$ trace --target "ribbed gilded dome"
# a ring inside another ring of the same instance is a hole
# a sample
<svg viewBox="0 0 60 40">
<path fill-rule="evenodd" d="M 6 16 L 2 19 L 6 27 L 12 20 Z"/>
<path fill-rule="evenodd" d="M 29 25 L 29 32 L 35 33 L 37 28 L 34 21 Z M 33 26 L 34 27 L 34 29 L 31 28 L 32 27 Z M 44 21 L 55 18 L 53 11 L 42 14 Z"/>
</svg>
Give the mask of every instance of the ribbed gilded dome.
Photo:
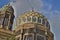
<svg viewBox="0 0 60 40">
<path fill-rule="evenodd" d="M 37 12 L 33 11 L 26 11 L 28 12 L 24 12 L 24 14 L 18 17 L 21 18 L 19 17 L 30 16 L 34 16 L 39 17 L 39 16 L 43 17 L 43 15 Z"/>
<path fill-rule="evenodd" d="M 49 26 L 49 24 L 46 18 L 40 13 L 36 12 L 33 10 L 32 11 L 28 11 L 23 13 L 23 14 L 18 17 L 16 22 L 17 24 L 17 26 L 27 23 L 37 23 L 43 25 Z"/>
</svg>

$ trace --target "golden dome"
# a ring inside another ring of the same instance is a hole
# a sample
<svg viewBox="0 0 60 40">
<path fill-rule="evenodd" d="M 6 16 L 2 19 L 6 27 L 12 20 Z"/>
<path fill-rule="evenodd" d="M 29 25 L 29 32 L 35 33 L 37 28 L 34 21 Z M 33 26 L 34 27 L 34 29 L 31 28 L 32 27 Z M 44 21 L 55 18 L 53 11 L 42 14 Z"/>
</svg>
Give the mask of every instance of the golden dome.
<svg viewBox="0 0 60 40">
<path fill-rule="evenodd" d="M 40 13 L 36 12 L 33 10 L 31 11 L 29 11 L 25 12 L 17 18 L 16 24 L 17 26 L 27 23 L 37 23 L 43 25 L 49 26 L 49 23 L 48 22 L 46 18 Z M 47 23 L 48 25 L 46 25 Z"/>
<path fill-rule="evenodd" d="M 28 12 L 24 12 L 23 15 L 19 16 L 19 18 L 27 16 L 33 16 L 40 17 L 38 16 L 43 17 L 44 17 L 42 14 L 34 11 L 26 11 Z"/>
</svg>

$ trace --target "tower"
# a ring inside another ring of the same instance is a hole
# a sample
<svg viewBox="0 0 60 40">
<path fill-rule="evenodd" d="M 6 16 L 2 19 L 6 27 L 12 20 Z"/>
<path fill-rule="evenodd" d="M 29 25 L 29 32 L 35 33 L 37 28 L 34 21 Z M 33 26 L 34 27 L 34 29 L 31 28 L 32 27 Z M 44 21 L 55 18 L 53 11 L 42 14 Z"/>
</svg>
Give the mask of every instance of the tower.
<svg viewBox="0 0 60 40">
<path fill-rule="evenodd" d="M 14 35 L 15 35 L 13 31 L 12 32 L 12 27 L 14 20 L 14 16 L 15 18 L 14 14 L 14 10 L 12 6 L 8 4 L 9 5 L 5 5 L 0 11 L 0 40 L 10 40 L 11 36 Z"/>
<path fill-rule="evenodd" d="M 1 15 L 0 18 L 0 28 L 7 29 L 8 30 L 12 30 L 12 28 L 14 17 L 14 11 L 13 7 L 9 4 L 5 6 L 4 6 L 1 11 L 0 14 Z"/>
<path fill-rule="evenodd" d="M 34 11 L 30 11 L 24 12 L 24 14 L 19 16 L 17 19 L 16 23 L 16 27 L 18 28 L 15 29 L 16 35 L 16 39 L 19 40 L 54 40 L 54 36 L 52 32 L 50 30 L 50 25 L 46 17 L 41 14 L 42 13 L 36 12 L 33 10 Z"/>
</svg>

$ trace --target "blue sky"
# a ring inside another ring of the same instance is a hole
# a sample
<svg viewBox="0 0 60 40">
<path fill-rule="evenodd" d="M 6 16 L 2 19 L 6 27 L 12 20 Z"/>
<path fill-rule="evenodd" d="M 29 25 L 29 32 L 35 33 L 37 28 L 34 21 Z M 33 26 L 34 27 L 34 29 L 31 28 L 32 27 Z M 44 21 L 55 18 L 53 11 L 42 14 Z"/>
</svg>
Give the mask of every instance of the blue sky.
<svg viewBox="0 0 60 40">
<path fill-rule="evenodd" d="M 60 0 L 14 0 L 17 2 L 12 3 L 11 1 L 11 4 L 15 10 L 15 13 L 14 13 L 16 17 L 20 15 L 22 13 L 28 10 L 31 10 L 33 6 L 35 10 L 36 11 L 41 12 L 49 21 L 51 26 L 51 30 L 54 34 L 55 36 L 55 40 L 60 40 Z M 9 1 L 10 0 L 0 0 L 0 8 L 7 4 Z"/>
</svg>

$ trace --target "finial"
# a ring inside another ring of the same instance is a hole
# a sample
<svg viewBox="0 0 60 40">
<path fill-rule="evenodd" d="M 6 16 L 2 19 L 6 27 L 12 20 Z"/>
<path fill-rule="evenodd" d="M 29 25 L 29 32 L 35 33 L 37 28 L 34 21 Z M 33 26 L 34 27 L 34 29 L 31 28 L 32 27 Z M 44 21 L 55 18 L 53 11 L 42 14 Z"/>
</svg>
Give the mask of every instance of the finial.
<svg viewBox="0 0 60 40">
<path fill-rule="evenodd" d="M 9 0 L 7 7 L 8 6 L 12 5 L 11 4 L 11 0 Z"/>
<path fill-rule="evenodd" d="M 10 6 L 10 2 L 9 1 L 8 6 Z"/>
<path fill-rule="evenodd" d="M 34 8 L 32 6 L 32 12 L 34 12 Z"/>
</svg>

